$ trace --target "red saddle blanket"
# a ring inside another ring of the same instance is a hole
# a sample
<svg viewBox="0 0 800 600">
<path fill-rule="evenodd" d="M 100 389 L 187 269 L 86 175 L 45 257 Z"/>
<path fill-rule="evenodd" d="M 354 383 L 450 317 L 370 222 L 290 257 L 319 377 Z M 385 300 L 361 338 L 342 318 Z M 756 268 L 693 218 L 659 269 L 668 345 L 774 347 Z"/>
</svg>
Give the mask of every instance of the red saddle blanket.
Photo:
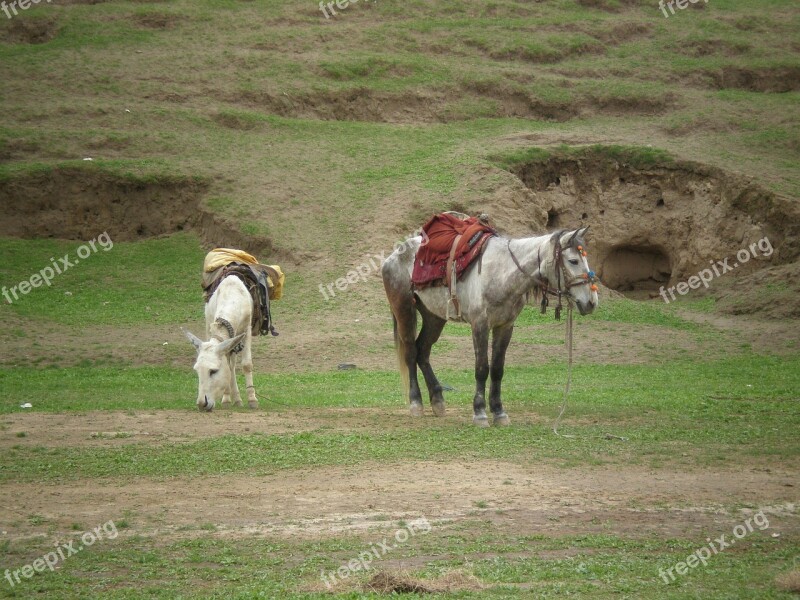
<svg viewBox="0 0 800 600">
<path fill-rule="evenodd" d="M 463 219 L 449 213 L 443 213 L 434 216 L 422 227 L 426 237 L 416 255 L 412 275 L 412 283 L 417 287 L 424 287 L 447 277 L 447 264 L 456 236 L 461 235 L 454 257 L 454 265 L 459 279 L 475 259 L 479 257 L 488 239 L 496 234 L 495 230 L 475 217 Z"/>
</svg>

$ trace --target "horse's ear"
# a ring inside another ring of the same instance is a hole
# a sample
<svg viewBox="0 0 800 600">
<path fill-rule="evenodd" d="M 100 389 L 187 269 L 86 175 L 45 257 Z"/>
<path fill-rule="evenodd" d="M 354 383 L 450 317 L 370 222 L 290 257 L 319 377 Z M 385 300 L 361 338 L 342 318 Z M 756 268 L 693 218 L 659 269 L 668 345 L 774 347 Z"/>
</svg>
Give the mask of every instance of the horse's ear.
<svg viewBox="0 0 800 600">
<path fill-rule="evenodd" d="M 216 351 L 221 354 L 227 354 L 231 353 L 234 348 L 243 340 L 247 332 L 243 332 L 232 338 L 220 343 L 216 348 Z"/>
<path fill-rule="evenodd" d="M 585 235 L 589 228 L 589 226 L 585 226 L 587 227 L 577 229 L 575 230 L 564 245 L 563 247 L 566 248 L 576 245 L 580 243 L 584 243 Z"/>
<path fill-rule="evenodd" d="M 181 330 L 187 338 L 192 344 L 198 352 L 203 342 L 198 338 L 190 332 L 181 328 Z"/>
</svg>

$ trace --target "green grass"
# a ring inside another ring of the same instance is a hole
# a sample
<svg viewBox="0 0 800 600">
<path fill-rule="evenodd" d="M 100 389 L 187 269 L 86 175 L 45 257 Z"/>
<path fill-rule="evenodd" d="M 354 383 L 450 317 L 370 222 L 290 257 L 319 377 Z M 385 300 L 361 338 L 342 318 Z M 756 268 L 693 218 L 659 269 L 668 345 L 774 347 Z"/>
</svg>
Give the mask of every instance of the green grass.
<svg viewBox="0 0 800 600">
<path fill-rule="evenodd" d="M 719 535 L 719 531 L 700 531 L 691 539 L 625 538 L 610 534 L 553 537 L 506 532 L 499 535 L 484 521 L 472 520 L 455 527 L 436 523 L 428 534 L 419 533 L 371 564 L 371 570 L 353 572 L 351 590 L 390 560 L 412 560 L 418 555 L 434 557 L 424 569 L 415 569 L 415 573 L 423 582 L 455 569 L 472 573 L 491 588 L 436 597 L 489 598 L 527 597 L 526 588 L 535 587 L 537 597 L 555 597 L 567 594 L 579 597 L 612 598 L 631 595 L 650 598 L 683 598 L 697 595 L 732 598 L 790 598 L 776 589 L 772 580 L 776 573 L 790 565 L 798 544 L 783 544 L 758 531 L 749 534 L 740 550 L 721 553 L 668 585 L 658 575 L 702 546 L 705 535 Z M 244 538 L 200 538 L 154 545 L 149 537 L 103 539 L 63 563 L 57 572 L 38 574 L 11 590 L 7 584 L 0 588 L 1 597 L 38 596 L 60 597 L 149 598 L 330 598 L 321 582 L 321 572 L 328 574 L 380 540 L 390 538 L 395 529 L 375 532 L 372 541 L 346 535 L 324 540 L 292 540 L 271 536 L 252 535 Z M 39 552 L 48 551 L 37 542 L 28 541 L 7 548 L 8 565 L 24 564 Z M 352 592 L 334 595 L 343 598 L 379 598 L 385 596 Z M 129 588 L 128 581 L 137 580 L 135 588 Z M 307 591 L 315 585 L 320 592 Z M 496 555 L 487 559 L 487 551 Z"/>
<path fill-rule="evenodd" d="M 174 324 L 197 318 L 201 298 L 199 274 L 204 254 L 195 234 L 178 234 L 141 243 L 106 241 L 105 247 L 96 241 L 97 251 L 53 278 L 50 286 L 42 285 L 21 296 L 9 306 L 4 299 L 4 309 L 22 317 L 40 318 L 62 324 L 80 326 L 90 323 L 95 325 L 158 324 Z M 5 259 L 0 267 L 0 280 L 9 289 L 49 266 L 54 262 L 61 268 L 61 258 L 66 256 L 71 264 L 77 257 L 77 250 L 85 243 L 53 240 L 25 240 L 0 238 L 0 253 Z"/>
<path fill-rule="evenodd" d="M 48 449 L 34 445 L 9 451 L 0 460 L 3 478 L 16 480 L 108 477 L 201 475 L 230 472 L 272 473 L 276 470 L 347 463 L 354 447 L 368 460 L 385 461 L 447 457 L 495 458 L 508 460 L 551 459 L 564 464 L 594 464 L 598 461 L 656 464 L 676 461 L 676 447 L 689 452 L 688 464 L 734 465 L 737 456 L 795 458 L 800 448 L 792 433 L 800 424 L 793 394 L 800 384 L 800 363 L 797 359 L 747 357 L 708 363 L 694 361 L 662 368 L 650 366 L 577 366 L 575 371 L 568 415 L 562 426 L 579 435 L 571 442 L 551 435 L 546 425 L 529 422 L 531 413 L 550 423 L 558 409 L 565 368 L 557 363 L 536 368 L 508 369 L 505 383 L 507 411 L 524 413 L 514 428 L 486 432 L 474 428 L 466 418 L 462 426 L 431 424 L 423 430 L 346 434 L 322 430 L 295 434 L 269 435 L 232 435 L 188 444 L 136 445 L 102 449 L 66 448 Z M 38 411 L 148 409 L 167 408 L 193 411 L 193 377 L 189 370 L 150 369 L 51 369 L 32 372 L 18 368 L 0 371 L 0 394 L 4 399 L 0 411 L 7 414 L 21 410 L 17 404 L 29 400 Z M 266 409 L 288 411 L 301 407 L 401 407 L 395 374 L 353 371 L 344 373 L 290 375 L 272 378 L 256 377 L 257 386 L 271 390 L 271 401 L 263 402 Z M 441 379 L 457 389 L 448 395 L 452 408 L 469 415 L 471 372 L 442 372 Z M 601 439 L 607 431 L 630 439 L 621 445 Z M 57 396 L 45 392 L 56 386 L 61 390 Z"/>
</svg>

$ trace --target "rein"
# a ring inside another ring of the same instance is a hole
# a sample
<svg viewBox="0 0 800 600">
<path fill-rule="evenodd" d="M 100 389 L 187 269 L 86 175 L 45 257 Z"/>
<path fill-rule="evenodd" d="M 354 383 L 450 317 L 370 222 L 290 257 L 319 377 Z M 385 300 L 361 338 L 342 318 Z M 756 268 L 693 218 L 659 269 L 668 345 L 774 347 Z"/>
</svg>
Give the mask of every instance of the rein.
<svg viewBox="0 0 800 600">
<path fill-rule="evenodd" d="M 555 435 L 566 438 L 574 438 L 575 436 L 562 434 L 557 431 L 562 417 L 566 409 L 571 382 L 573 359 L 573 297 L 569 290 L 578 285 L 590 285 L 591 291 L 597 291 L 596 278 L 595 273 L 588 267 L 587 254 L 583 247 L 579 245 L 577 249 L 581 256 L 586 270 L 581 276 L 573 278 L 570 282 L 563 257 L 563 251 L 559 240 L 556 236 L 554 243 L 554 267 L 556 283 L 556 289 L 550 287 L 547 278 L 542 281 L 537 281 L 538 287 L 542 294 L 541 313 L 545 314 L 548 303 L 548 294 L 557 297 L 558 303 L 555 309 L 555 320 L 560 320 L 562 305 L 562 297 L 566 296 L 568 300 L 567 307 L 567 318 L 565 340 L 568 355 L 567 376 L 562 403 L 559 413 L 554 422 L 552 429 Z M 509 238 L 508 243 L 508 249 L 514 263 L 521 272 L 535 280 L 535 275 L 530 275 L 525 271 L 512 251 Z M 541 270 L 541 245 L 537 250 L 538 269 Z M 561 279 L 563 274 L 565 289 L 562 289 Z M 607 439 L 610 434 L 606 434 Z"/>
</svg>

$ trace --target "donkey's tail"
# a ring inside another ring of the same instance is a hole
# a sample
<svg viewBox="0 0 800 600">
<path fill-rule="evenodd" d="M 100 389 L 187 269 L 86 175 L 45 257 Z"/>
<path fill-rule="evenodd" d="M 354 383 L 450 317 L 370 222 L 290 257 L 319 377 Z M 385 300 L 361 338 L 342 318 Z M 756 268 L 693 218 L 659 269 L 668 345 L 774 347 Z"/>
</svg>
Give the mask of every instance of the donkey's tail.
<svg viewBox="0 0 800 600">
<path fill-rule="evenodd" d="M 403 340 L 403 336 L 400 335 L 398 321 L 395 315 L 392 315 L 393 323 L 393 330 L 395 347 L 399 370 L 401 375 L 401 381 L 403 386 L 404 398 L 407 401 L 409 397 L 410 378 L 408 365 L 405 358 L 406 352 L 406 344 Z"/>
</svg>

